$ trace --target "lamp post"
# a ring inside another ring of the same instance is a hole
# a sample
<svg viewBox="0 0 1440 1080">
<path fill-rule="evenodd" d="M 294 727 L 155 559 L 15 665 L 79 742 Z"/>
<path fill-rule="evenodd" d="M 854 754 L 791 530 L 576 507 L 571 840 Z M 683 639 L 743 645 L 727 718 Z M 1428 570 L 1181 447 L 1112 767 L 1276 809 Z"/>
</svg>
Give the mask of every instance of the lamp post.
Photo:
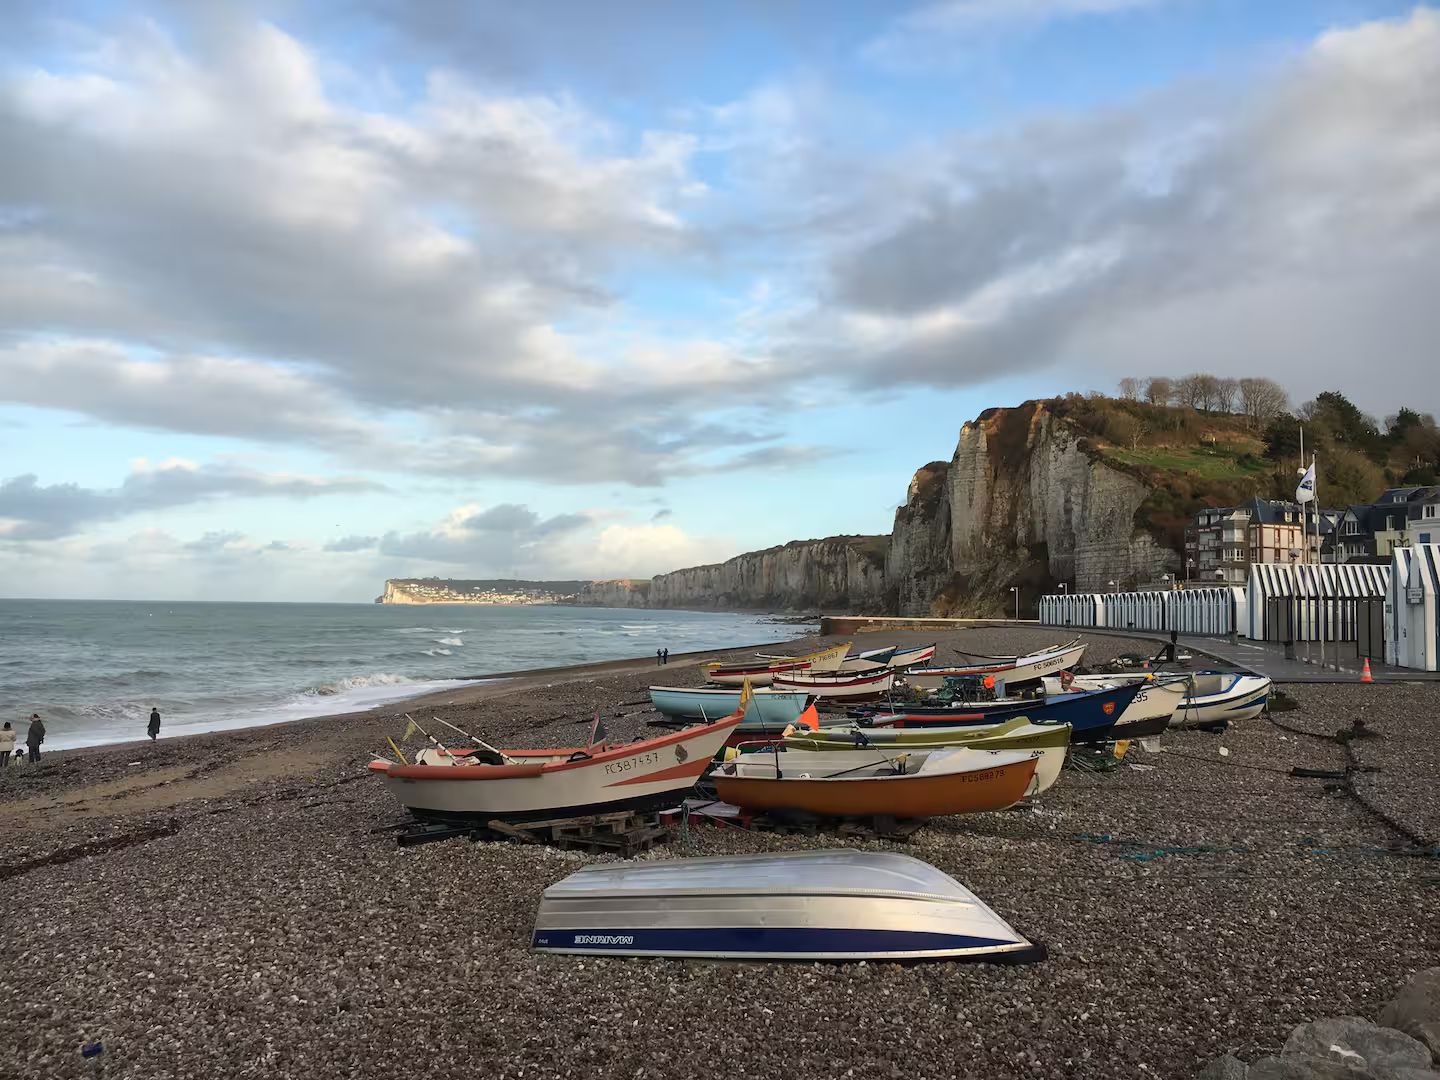
<svg viewBox="0 0 1440 1080">
<path fill-rule="evenodd" d="M 1189 584 L 1191 580 L 1191 573 L 1195 563 L 1195 559 L 1187 557 L 1186 564 L 1186 583 Z"/>
<path fill-rule="evenodd" d="M 1059 585 L 1062 595 L 1068 595 L 1068 583 L 1062 581 Z"/>
<path fill-rule="evenodd" d="M 1116 589 L 1117 583 L 1115 580 L 1111 580 L 1106 583 L 1109 591 L 1113 593 Z"/>
<path fill-rule="evenodd" d="M 1015 618 L 1018 622 L 1020 618 L 1020 605 L 1019 586 L 1011 586 L 1010 591 L 1014 594 L 1015 600 Z"/>
</svg>

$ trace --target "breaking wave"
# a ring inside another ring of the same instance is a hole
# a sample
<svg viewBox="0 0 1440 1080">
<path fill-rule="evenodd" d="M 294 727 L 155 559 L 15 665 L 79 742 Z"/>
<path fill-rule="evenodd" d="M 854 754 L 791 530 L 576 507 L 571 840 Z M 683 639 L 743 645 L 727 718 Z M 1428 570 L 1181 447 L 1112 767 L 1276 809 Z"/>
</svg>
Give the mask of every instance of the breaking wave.
<svg viewBox="0 0 1440 1080">
<path fill-rule="evenodd" d="M 423 651 L 424 655 L 431 656 L 448 656 L 452 655 L 452 650 L 443 648 L 424 649 Z"/>
<path fill-rule="evenodd" d="M 348 677 L 306 689 L 303 693 L 312 696 L 330 696 L 364 688 L 405 685 L 417 681 L 409 677 L 388 673 L 375 673 L 377 674 Z"/>
<path fill-rule="evenodd" d="M 436 644 L 446 646 L 453 646 L 458 647 L 466 644 L 463 640 L 457 637 L 444 637 L 435 639 Z"/>
</svg>

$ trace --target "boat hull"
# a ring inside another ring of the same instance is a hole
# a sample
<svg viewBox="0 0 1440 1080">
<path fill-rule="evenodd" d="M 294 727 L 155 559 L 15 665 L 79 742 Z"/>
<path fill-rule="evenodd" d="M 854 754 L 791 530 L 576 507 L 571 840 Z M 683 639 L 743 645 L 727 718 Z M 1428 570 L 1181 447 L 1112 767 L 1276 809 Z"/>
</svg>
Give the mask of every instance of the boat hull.
<svg viewBox="0 0 1440 1080">
<path fill-rule="evenodd" d="M 1074 644 L 1055 651 L 991 664 L 920 668 L 912 668 L 904 674 L 908 685 L 922 689 L 938 689 L 943 683 L 944 678 L 951 676 L 977 676 L 992 675 L 997 679 L 1003 679 L 1007 687 L 1012 688 L 1040 681 L 1044 676 L 1055 674 L 1079 664 L 1086 649 L 1085 644 Z"/>
<path fill-rule="evenodd" d="M 811 676 L 807 673 L 788 674 L 777 676 L 774 683 L 776 689 L 808 693 L 828 701 L 843 701 L 854 702 L 881 699 L 893 690 L 895 674 L 887 670 L 880 673 L 867 675 Z"/>
<path fill-rule="evenodd" d="M 708 725 L 699 725 L 652 739 L 624 745 L 571 762 L 569 752 L 514 752 L 518 763 L 502 765 L 448 764 L 397 765 L 391 762 L 371 762 L 370 770 L 382 776 L 388 790 L 417 820 L 471 822 L 539 820 L 624 811 L 648 811 L 673 806 L 691 789 L 742 718 L 737 714 Z"/>
<path fill-rule="evenodd" d="M 933 710 L 876 715 L 872 719 L 873 726 L 908 728 L 982 726 L 1009 719 L 1023 717 L 1034 723 L 1070 724 L 1073 742 L 1107 741 L 1142 689 L 1139 684 L 1028 701 L 1008 702 L 1000 707 L 960 706 L 953 712 L 940 712 Z M 1158 730 L 1163 731 L 1168 721 L 1168 712 L 1161 720 Z M 1141 738 L 1139 725 L 1131 729 Z"/>
<path fill-rule="evenodd" d="M 655 709 L 668 717 L 709 721 L 732 714 L 738 709 L 743 688 L 729 689 L 683 688 L 651 686 L 648 692 Z M 796 720 L 808 704 L 809 696 L 806 692 L 765 690 L 754 694 L 746 716 L 746 723 L 757 722 L 765 727 L 776 726 L 780 729 Z"/>
<path fill-rule="evenodd" d="M 866 749 L 846 749 L 838 746 L 821 750 L 792 747 L 787 738 L 784 750 L 779 753 L 779 765 L 785 774 L 807 773 L 831 775 L 873 764 L 881 758 L 896 759 L 903 756 L 919 755 L 956 748 L 948 745 L 928 746 L 900 745 L 883 749 L 873 746 Z M 1056 745 L 1029 748 L 1025 751 L 1034 756 L 1036 763 L 1034 776 L 1025 793 L 1027 799 L 1049 789 L 1059 779 L 1068 750 L 1068 738 Z M 992 750 L 1021 750 L 1020 746 L 981 745 L 971 742 L 969 748 Z"/>
<path fill-rule="evenodd" d="M 700 859 L 682 859 L 588 867 L 545 889 L 532 936 L 533 948 L 553 953 L 821 961 L 951 959 L 1021 962 L 1044 954 L 959 883 L 926 863 L 890 852 L 828 850 Z"/>
<path fill-rule="evenodd" d="M 727 775 L 722 768 L 711 776 L 720 800 L 751 810 L 799 812 L 834 818 L 888 816 L 900 819 L 926 818 L 1000 810 L 1022 801 L 1034 778 L 1037 762 L 1033 757 L 1007 753 L 1003 763 L 966 771 L 940 771 L 888 776 L 812 778 L 766 778 Z M 955 750 L 955 754 L 983 752 Z"/>
<path fill-rule="evenodd" d="M 826 729 L 811 733 L 793 733 L 783 741 L 787 748 L 823 752 L 847 751 L 867 745 L 887 754 L 952 747 L 1039 752 L 1035 779 L 1026 797 L 1042 793 L 1059 780 L 1072 738 L 1068 725 L 1034 725 L 1021 719 L 990 727 L 965 728 L 889 729 Z"/>
</svg>

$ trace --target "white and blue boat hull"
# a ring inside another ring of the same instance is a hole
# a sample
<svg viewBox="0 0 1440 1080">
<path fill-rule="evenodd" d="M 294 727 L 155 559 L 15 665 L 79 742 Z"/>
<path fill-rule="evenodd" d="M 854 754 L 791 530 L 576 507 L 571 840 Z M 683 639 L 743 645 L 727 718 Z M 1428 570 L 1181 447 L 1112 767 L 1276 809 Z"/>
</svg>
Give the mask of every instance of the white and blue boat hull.
<svg viewBox="0 0 1440 1080">
<path fill-rule="evenodd" d="M 1036 959 L 1042 952 L 959 883 L 928 864 L 904 855 L 841 849 L 698 859 L 664 860 L 587 867 L 545 890 L 532 937 L 534 949 L 561 953 L 818 961 L 952 959 L 983 959 L 1005 963 Z"/>
</svg>

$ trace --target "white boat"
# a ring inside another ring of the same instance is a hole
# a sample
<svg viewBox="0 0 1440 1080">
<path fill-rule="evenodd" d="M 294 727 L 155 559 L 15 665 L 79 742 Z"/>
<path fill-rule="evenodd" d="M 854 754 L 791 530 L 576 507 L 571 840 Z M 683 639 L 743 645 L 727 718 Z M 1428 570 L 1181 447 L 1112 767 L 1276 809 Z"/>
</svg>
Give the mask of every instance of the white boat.
<svg viewBox="0 0 1440 1080">
<path fill-rule="evenodd" d="M 936 643 L 931 643 L 927 645 L 897 650 L 889 662 L 889 666 L 898 671 L 902 672 L 910 668 L 926 664 L 933 660 L 936 649 Z"/>
<path fill-rule="evenodd" d="M 1047 675 L 1056 674 L 1079 664 L 1087 647 L 1077 640 L 1071 643 L 1015 658 L 1000 658 L 980 664 L 912 668 L 905 673 L 906 683 L 920 689 L 938 689 L 946 677 L 965 676 L 983 677 L 990 674 L 997 680 L 1003 680 L 1007 688 L 1013 688 L 1025 683 L 1038 681 Z"/>
<path fill-rule="evenodd" d="M 544 891 L 531 942 L 537 950 L 559 953 L 822 961 L 968 959 L 1014 962 L 1043 958 L 1043 950 L 1029 942 L 965 887 L 933 866 L 908 856 L 889 852 L 839 849 L 691 859 L 662 859 L 585 867 Z"/>
<path fill-rule="evenodd" d="M 827 700 L 850 701 L 870 700 L 882 697 L 894 688 L 895 673 L 887 669 L 879 672 L 864 674 L 823 674 L 813 675 L 808 672 L 788 672 L 776 674 L 772 685 L 777 689 L 804 692 Z"/>
<path fill-rule="evenodd" d="M 1053 687 L 1057 693 L 1067 684 L 1071 690 L 1090 690 L 1150 681 L 1157 683 L 1177 681 L 1182 695 L 1172 715 L 1171 727 L 1206 727 L 1239 720 L 1252 719 L 1264 711 L 1272 684 L 1268 677 L 1241 672 L 1204 671 L 1193 673 L 1171 673 L 1159 672 L 1080 675 L 1068 680 L 1047 677 L 1043 684 L 1048 695 Z"/>
<path fill-rule="evenodd" d="M 483 822 L 494 819 L 517 821 L 562 818 L 628 810 L 641 811 L 664 809 L 679 804 L 743 718 L 738 712 L 710 724 L 700 724 L 654 738 L 610 747 L 503 751 L 505 762 L 491 765 L 482 761 L 478 750 L 427 750 L 414 765 L 376 759 L 368 768 L 383 779 L 390 793 L 418 820 Z"/>
<path fill-rule="evenodd" d="M 1238 672 L 1197 673 L 1191 677 L 1187 696 L 1177 710 L 1172 723 L 1178 727 L 1212 727 L 1231 722 L 1256 718 L 1265 710 L 1273 683 L 1268 677 Z"/>
</svg>

